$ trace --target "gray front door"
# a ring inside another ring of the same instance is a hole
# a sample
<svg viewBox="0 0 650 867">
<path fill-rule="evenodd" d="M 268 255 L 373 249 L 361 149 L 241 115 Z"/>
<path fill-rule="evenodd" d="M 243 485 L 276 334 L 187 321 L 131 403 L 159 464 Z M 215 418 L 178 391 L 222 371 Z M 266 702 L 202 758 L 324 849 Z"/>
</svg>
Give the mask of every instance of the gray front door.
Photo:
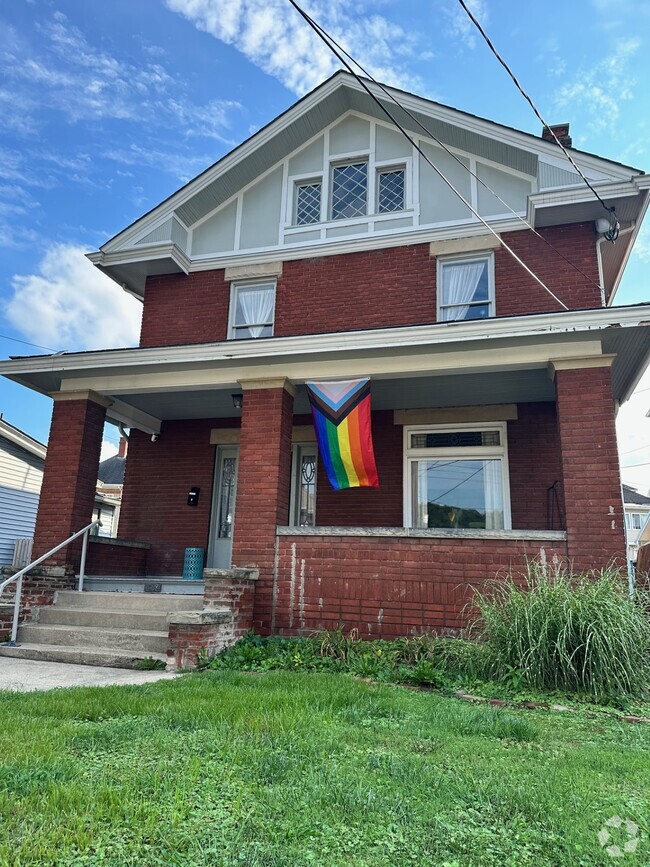
<svg viewBox="0 0 650 867">
<path fill-rule="evenodd" d="M 224 446 L 218 448 L 216 461 L 210 539 L 208 554 L 208 567 L 217 568 L 229 568 L 232 564 L 232 538 L 235 515 L 238 457 L 239 446 Z"/>
</svg>

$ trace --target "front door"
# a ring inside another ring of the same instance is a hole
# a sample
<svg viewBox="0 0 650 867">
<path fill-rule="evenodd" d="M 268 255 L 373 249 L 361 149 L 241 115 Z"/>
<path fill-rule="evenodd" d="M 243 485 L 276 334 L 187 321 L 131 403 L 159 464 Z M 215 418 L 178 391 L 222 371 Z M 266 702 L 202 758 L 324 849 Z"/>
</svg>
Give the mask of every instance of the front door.
<svg viewBox="0 0 650 867">
<path fill-rule="evenodd" d="M 216 461 L 210 539 L 208 554 L 208 567 L 217 568 L 230 568 L 232 564 L 232 538 L 235 515 L 236 493 L 239 446 L 224 446 L 218 448 Z"/>
</svg>

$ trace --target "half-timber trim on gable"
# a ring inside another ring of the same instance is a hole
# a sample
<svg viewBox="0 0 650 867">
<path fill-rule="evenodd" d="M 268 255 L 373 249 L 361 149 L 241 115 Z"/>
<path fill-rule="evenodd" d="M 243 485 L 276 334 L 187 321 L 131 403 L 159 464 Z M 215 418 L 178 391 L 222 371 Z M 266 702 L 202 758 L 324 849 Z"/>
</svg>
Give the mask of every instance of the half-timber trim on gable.
<svg viewBox="0 0 650 867">
<path fill-rule="evenodd" d="M 265 261 L 327 255 L 485 233 L 484 227 L 424 161 L 411 144 L 395 131 L 377 106 L 350 75 L 339 72 L 225 157 L 90 256 L 91 260 L 134 295 L 142 297 L 147 276 L 166 273 L 184 273 Z M 400 102 L 461 160 L 463 164 L 491 187 L 521 216 L 538 226 L 587 221 L 600 216 L 600 206 L 551 142 L 400 91 L 394 91 Z M 648 198 L 648 179 L 636 169 L 574 150 L 575 159 L 609 204 L 614 206 L 625 233 L 620 249 L 631 247 Z M 510 212 L 445 151 L 418 131 L 411 134 L 433 161 L 497 232 L 525 229 L 525 224 Z M 356 164 L 365 170 L 365 211 L 353 214 L 333 213 L 334 170 Z M 377 187 L 382 170 L 402 173 L 403 200 L 395 209 L 380 210 Z M 301 183 L 318 187 L 318 219 L 306 223 L 296 218 L 296 190 Z M 612 291 L 623 267 L 619 256 L 604 262 L 606 286 Z M 403 110 L 391 109 L 410 130 L 416 126 Z"/>
</svg>

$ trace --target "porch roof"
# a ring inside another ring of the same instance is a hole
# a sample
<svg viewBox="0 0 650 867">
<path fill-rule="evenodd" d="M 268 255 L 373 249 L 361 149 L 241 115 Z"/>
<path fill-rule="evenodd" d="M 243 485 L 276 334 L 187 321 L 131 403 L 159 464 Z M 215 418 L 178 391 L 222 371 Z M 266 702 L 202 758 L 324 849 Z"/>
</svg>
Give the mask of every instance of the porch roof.
<svg viewBox="0 0 650 867">
<path fill-rule="evenodd" d="M 0 363 L 0 374 L 42 393 L 95 391 L 110 400 L 107 419 L 156 433 L 163 419 L 235 417 L 230 395 L 242 380 L 285 376 L 298 385 L 296 412 L 308 411 L 302 383 L 310 379 L 370 375 L 375 383 L 373 405 L 379 409 L 553 400 L 555 392 L 546 372 L 551 360 L 614 354 L 613 385 L 615 399 L 622 402 L 630 396 L 650 357 L 650 304 L 629 306 L 394 328 L 165 347 L 140 348 L 22 357 Z"/>
</svg>

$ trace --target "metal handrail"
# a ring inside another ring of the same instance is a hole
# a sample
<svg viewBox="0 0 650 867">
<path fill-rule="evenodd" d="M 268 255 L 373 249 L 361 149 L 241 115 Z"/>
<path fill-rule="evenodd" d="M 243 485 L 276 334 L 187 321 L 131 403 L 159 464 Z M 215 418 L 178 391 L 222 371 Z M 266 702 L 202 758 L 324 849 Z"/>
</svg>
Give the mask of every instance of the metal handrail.
<svg viewBox="0 0 650 867">
<path fill-rule="evenodd" d="M 37 559 L 11 576 L 0 584 L 0 596 L 9 584 L 16 582 L 16 587 L 11 639 L 8 645 L 15 647 L 18 627 L 23 578 L 26 573 L 40 564 L 78 538 L 83 535 L 83 541 L 79 575 L 78 591 L 82 591 L 85 574 L 85 567 L 89 532 L 94 527 L 102 527 L 101 521 L 95 520 Z"/>
</svg>

